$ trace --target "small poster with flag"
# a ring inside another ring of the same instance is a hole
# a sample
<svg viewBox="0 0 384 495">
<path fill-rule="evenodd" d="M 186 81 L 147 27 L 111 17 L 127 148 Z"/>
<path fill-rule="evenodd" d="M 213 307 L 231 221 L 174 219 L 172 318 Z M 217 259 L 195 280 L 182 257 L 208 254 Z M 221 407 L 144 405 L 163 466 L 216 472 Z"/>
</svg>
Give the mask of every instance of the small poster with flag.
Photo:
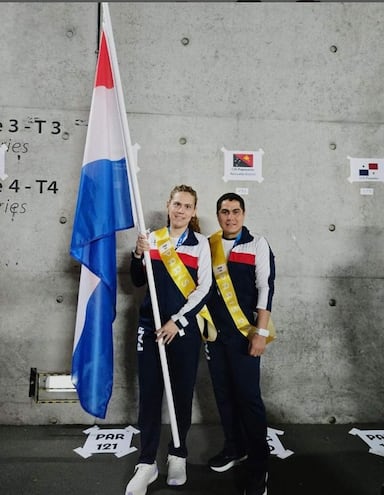
<svg viewBox="0 0 384 495">
<path fill-rule="evenodd" d="M 257 181 L 261 183 L 264 179 L 262 176 L 262 156 L 264 152 L 261 148 L 257 151 L 241 151 L 227 150 L 224 146 L 221 150 L 224 154 L 224 173 L 223 180 L 226 182 L 232 180 Z"/>
<path fill-rule="evenodd" d="M 352 183 L 353 182 L 365 182 L 369 181 L 384 182 L 384 159 L 372 158 L 353 158 L 348 156 L 350 163 L 350 175 L 347 180 Z"/>
</svg>

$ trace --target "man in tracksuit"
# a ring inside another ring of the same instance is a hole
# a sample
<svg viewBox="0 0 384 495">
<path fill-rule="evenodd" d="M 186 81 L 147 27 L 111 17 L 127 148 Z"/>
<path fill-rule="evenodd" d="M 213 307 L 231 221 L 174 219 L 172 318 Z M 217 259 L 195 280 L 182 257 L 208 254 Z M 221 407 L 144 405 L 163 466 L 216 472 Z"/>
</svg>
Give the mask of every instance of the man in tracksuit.
<svg viewBox="0 0 384 495">
<path fill-rule="evenodd" d="M 217 286 L 207 304 L 217 332 L 216 340 L 206 342 L 206 353 L 214 391 L 225 439 L 223 451 L 208 461 L 211 469 L 218 472 L 223 472 L 242 462 L 246 474 L 245 478 L 244 495 L 267 495 L 267 481 L 269 450 L 267 439 L 267 423 L 265 409 L 260 390 L 260 358 L 264 351 L 268 342 L 274 338 L 269 322 L 274 290 L 275 269 L 274 256 L 265 238 L 256 234 L 251 234 L 244 225 L 245 207 L 243 198 L 235 193 L 226 193 L 217 200 L 217 217 L 221 230 L 210 237 L 213 270 Z"/>
</svg>

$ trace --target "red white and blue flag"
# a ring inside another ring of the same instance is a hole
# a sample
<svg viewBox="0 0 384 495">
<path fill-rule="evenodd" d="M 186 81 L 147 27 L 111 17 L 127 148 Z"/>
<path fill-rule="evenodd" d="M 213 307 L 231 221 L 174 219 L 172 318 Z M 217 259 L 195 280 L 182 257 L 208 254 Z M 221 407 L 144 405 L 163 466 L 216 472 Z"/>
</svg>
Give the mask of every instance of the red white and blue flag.
<svg viewBox="0 0 384 495">
<path fill-rule="evenodd" d="M 116 231 L 134 227 L 134 215 L 127 169 L 127 160 L 116 92 L 110 54 L 104 31 L 101 37 L 82 168 L 70 249 L 70 255 L 81 264 L 81 269 L 72 362 L 72 380 L 76 388 L 83 409 L 93 416 L 105 418 L 108 404 L 112 394 L 113 382 L 113 336 L 112 327 L 116 314 L 117 267 L 116 262 Z"/>
<path fill-rule="evenodd" d="M 350 175 L 348 178 L 348 182 L 362 182 L 375 181 L 384 182 L 384 159 L 372 158 L 357 158 L 347 157 L 350 161 Z"/>
</svg>

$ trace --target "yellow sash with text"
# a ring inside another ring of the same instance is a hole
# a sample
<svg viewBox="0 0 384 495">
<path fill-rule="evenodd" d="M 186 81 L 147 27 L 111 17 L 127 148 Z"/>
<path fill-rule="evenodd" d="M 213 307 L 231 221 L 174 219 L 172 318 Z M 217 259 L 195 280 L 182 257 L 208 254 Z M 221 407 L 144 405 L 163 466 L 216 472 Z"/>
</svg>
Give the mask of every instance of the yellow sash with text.
<svg viewBox="0 0 384 495">
<path fill-rule="evenodd" d="M 246 337 L 251 337 L 258 330 L 255 326 L 250 324 L 239 305 L 233 285 L 227 268 L 227 264 L 222 242 L 222 231 L 220 230 L 214 234 L 209 238 L 214 276 L 224 302 L 238 330 Z M 267 344 L 276 338 L 276 333 L 274 325 L 270 317 L 267 328 L 269 331 L 269 335 L 266 339 Z"/>
<path fill-rule="evenodd" d="M 155 238 L 160 257 L 170 276 L 185 298 L 188 298 L 189 294 L 197 287 L 191 275 L 181 260 L 177 253 L 169 236 L 168 228 L 164 226 L 164 228 L 154 231 Z M 203 339 L 213 341 L 216 337 L 216 331 L 213 324 L 212 319 L 207 307 L 205 305 L 196 316 Z M 205 326 L 205 321 L 206 319 L 208 335 L 204 335 L 203 333 Z"/>
</svg>

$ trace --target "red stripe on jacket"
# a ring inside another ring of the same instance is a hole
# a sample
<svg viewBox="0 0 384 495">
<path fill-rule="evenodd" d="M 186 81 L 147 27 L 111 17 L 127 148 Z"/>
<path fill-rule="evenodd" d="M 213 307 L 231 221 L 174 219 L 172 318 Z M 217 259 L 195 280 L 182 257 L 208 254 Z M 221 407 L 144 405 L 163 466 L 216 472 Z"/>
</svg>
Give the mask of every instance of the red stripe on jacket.
<svg viewBox="0 0 384 495">
<path fill-rule="evenodd" d="M 199 268 L 198 267 L 198 258 L 185 253 L 180 252 L 176 252 L 181 260 L 185 266 L 195 269 Z M 157 260 L 161 261 L 160 252 L 156 249 L 151 249 L 150 252 L 150 256 L 152 260 Z"/>
<path fill-rule="evenodd" d="M 247 253 L 241 252 L 231 251 L 228 261 L 246 264 L 251 265 L 255 265 L 255 255 L 251 253 Z"/>
</svg>

